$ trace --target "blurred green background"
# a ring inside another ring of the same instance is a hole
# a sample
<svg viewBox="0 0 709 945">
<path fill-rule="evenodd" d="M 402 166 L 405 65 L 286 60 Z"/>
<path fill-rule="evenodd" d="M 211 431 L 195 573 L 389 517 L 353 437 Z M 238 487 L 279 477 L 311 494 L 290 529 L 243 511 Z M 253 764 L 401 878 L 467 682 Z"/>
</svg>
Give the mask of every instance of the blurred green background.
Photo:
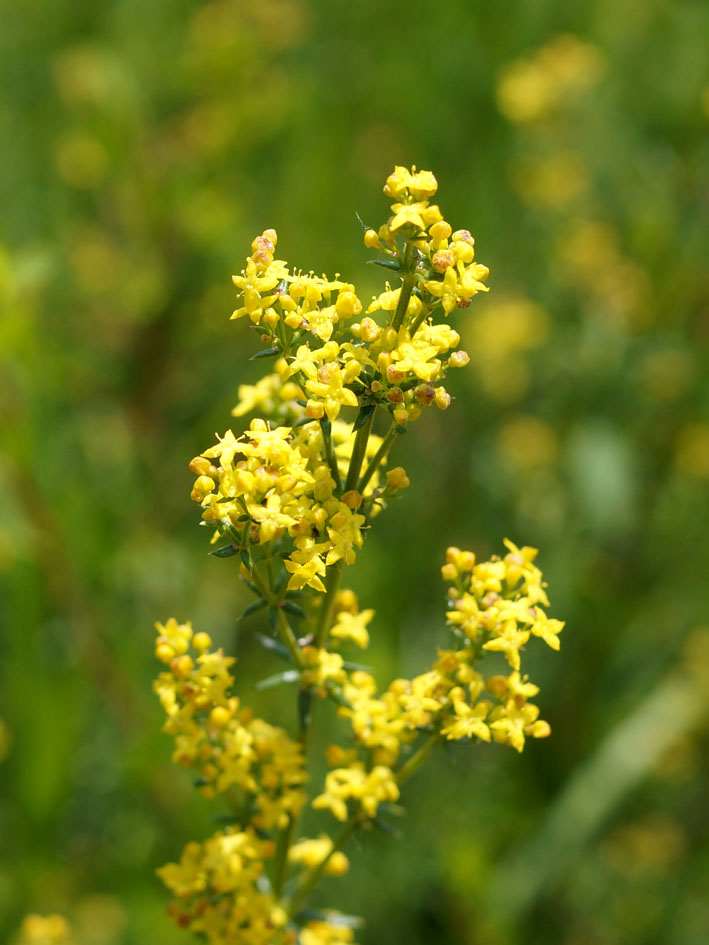
<svg viewBox="0 0 709 945">
<path fill-rule="evenodd" d="M 456 316 L 473 364 L 450 380 L 455 401 L 447 414 L 428 413 L 399 444 L 413 486 L 380 518 L 347 582 L 376 613 L 371 657 L 382 680 L 421 670 L 441 637 L 443 594 L 438 569 L 448 543 L 494 554 L 504 536 L 539 548 L 555 616 L 567 621 L 561 654 L 531 652 L 528 667 L 554 735 L 519 755 L 503 748 L 441 754 L 407 788 L 405 838 L 368 836 L 347 879 L 329 882 L 329 904 L 367 916 L 361 945 L 704 945 L 709 939 L 706 689 L 709 685 L 709 432 L 707 220 L 709 216 L 709 5 L 703 0 L 622 0 L 471 2 L 260 0 L 108 0 L 0 1 L 0 424 L 0 846 L 0 939 L 12 942 L 26 912 L 64 912 L 75 926 L 78 945 L 173 945 L 190 940 L 164 914 L 167 897 L 152 871 L 210 829 L 209 812 L 170 758 L 152 685 L 153 621 L 174 615 L 237 647 L 244 700 L 265 659 L 251 642 L 256 620 L 234 632 L 244 599 L 231 562 L 208 558 L 186 462 L 228 427 L 238 385 L 261 373 L 248 329 L 227 319 L 235 303 L 229 275 L 242 267 L 252 235 L 277 227 L 280 256 L 307 269 L 343 273 L 366 299 L 381 283 L 366 262 L 355 212 L 376 225 L 387 215 L 381 185 L 395 162 L 434 170 L 445 217 L 472 230 L 493 291 Z M 273 712 L 273 693 L 250 701 Z"/>
</svg>

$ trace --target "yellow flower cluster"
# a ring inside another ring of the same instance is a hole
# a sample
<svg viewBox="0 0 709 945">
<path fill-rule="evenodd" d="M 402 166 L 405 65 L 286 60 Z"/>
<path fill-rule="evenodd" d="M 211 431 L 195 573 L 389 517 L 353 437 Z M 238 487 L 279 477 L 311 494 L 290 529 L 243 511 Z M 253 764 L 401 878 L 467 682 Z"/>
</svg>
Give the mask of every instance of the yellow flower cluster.
<svg viewBox="0 0 709 945">
<path fill-rule="evenodd" d="M 232 539 L 242 551 L 250 546 L 281 542 L 288 551 L 285 566 L 290 575 L 289 588 L 297 590 L 307 585 L 319 591 L 326 590 L 322 580 L 327 568 L 341 560 L 352 565 L 362 544 L 366 519 L 359 509 L 375 515 L 383 501 L 404 484 L 388 480 L 384 488 L 379 488 L 379 478 L 374 474 L 360 492 L 355 488 L 344 493 L 337 487 L 347 472 L 355 439 L 345 424 L 332 425 L 326 434 L 321 426 L 279 427 L 271 428 L 265 420 L 252 420 L 248 431 L 237 439 L 230 429 L 217 443 L 191 462 L 190 467 L 198 475 L 192 490 L 192 498 L 203 506 L 203 521 L 217 527 L 218 533 Z M 371 435 L 364 456 L 374 457 L 381 442 L 381 438 Z M 330 463 L 326 454 L 325 437 L 333 446 Z"/>
<path fill-rule="evenodd" d="M 507 543 L 507 555 L 477 564 L 473 554 L 450 548 L 442 574 L 450 584 L 448 622 L 452 638 L 426 671 L 410 679 L 396 679 L 381 693 L 372 674 L 348 659 L 348 649 L 367 649 L 374 610 L 360 610 L 353 591 L 339 588 L 343 567 L 355 562 L 370 523 L 388 499 L 410 483 L 402 467 L 387 468 L 395 438 L 430 404 L 445 410 L 451 399 L 442 383 L 449 368 L 469 363 L 456 330 L 443 320 L 486 288 L 487 268 L 475 261 L 474 241 L 468 230 L 454 230 L 431 199 L 438 188 L 432 172 L 396 167 L 383 188 L 393 202 L 387 223 L 364 232 L 364 244 L 382 254 L 374 261 L 401 284 L 387 287 L 365 309 L 352 283 L 297 272 L 275 257 L 277 234 L 269 229 L 254 240 L 243 272 L 234 278 L 242 302 L 232 317 L 248 319 L 266 347 L 256 357 L 274 358 L 272 371 L 252 385 L 241 385 L 234 416 L 258 413 L 241 436 L 229 430 L 189 464 L 196 478 L 190 497 L 201 506 L 203 523 L 228 542 L 212 552 L 219 557 L 238 556 L 241 577 L 257 598 L 244 613 L 265 612 L 274 638 L 260 637 L 265 647 L 288 662 L 289 668 L 262 681 L 261 688 L 290 684 L 297 688 L 296 737 L 253 716 L 232 692 L 234 659 L 213 648 L 210 637 L 172 619 L 158 626 L 156 656 L 166 666 L 155 686 L 168 718 L 163 729 L 174 738 L 173 761 L 196 771 L 200 792 L 229 804 L 228 826 L 204 842 L 187 844 L 179 863 L 168 864 L 159 873 L 176 898 L 171 908 L 177 921 L 216 945 L 242 941 L 254 945 L 353 945 L 349 919 L 302 909 L 322 875 L 343 876 L 349 864 L 341 848 L 355 830 L 379 824 L 396 811 L 401 788 L 438 742 L 504 742 L 521 752 L 526 737 L 544 737 L 550 730 L 528 699 L 539 691 L 521 672 L 521 650 L 536 635 L 556 649 L 562 624 L 546 616 L 547 599 L 534 550 Z M 315 698 L 333 703 L 344 735 L 327 753 L 329 769 L 319 793 L 307 795 L 305 766 Z M 298 837 L 298 820 L 306 803 L 342 823 L 336 836 Z M 480 663 L 506 657 L 512 672 L 484 676 Z M 389 427 L 375 434 L 375 420 L 383 417 Z"/>
<path fill-rule="evenodd" d="M 329 809 L 338 820 L 344 821 L 353 810 L 374 818 L 380 802 L 398 800 L 398 773 L 394 770 L 403 750 L 427 730 L 438 738 L 506 743 L 521 752 L 526 737 L 542 738 L 551 734 L 548 723 L 538 719 L 539 709 L 526 700 L 538 693 L 538 687 L 520 674 L 520 649 L 535 635 L 557 650 L 563 622 L 547 617 L 541 605 L 549 606 L 541 571 L 533 564 L 537 551 L 528 547 L 519 548 L 506 539 L 507 554 L 478 564 L 473 553 L 450 547 L 442 570 L 444 579 L 454 582 L 449 592 L 448 622 L 453 631 L 456 647 L 440 651 L 432 669 L 410 679 L 395 679 L 384 693 L 378 696 L 374 676 L 360 669 L 347 673 L 340 662 L 332 679 L 342 700 L 337 714 L 349 720 L 356 745 L 373 766 L 367 769 L 357 749 L 346 753 L 333 746 L 329 756 L 333 769 L 326 778 L 325 791 L 312 803 L 316 808 Z M 488 653 L 502 652 L 513 669 L 509 675 L 484 675 L 475 668 Z M 351 610 L 338 613 L 334 629 L 343 622 L 370 622 L 372 611 L 357 615 L 350 591 L 345 592 Z"/>
<path fill-rule="evenodd" d="M 238 699 L 230 693 L 234 678 L 229 671 L 235 660 L 219 651 L 210 650 L 211 640 L 205 632 L 194 634 L 190 623 L 180 624 L 173 618 L 157 626 L 156 656 L 169 667 L 156 679 L 155 688 L 167 716 L 163 730 L 174 738 L 173 762 L 195 769 L 199 775 L 202 794 L 206 797 L 238 791 L 241 807 L 249 823 L 263 831 L 286 824 L 290 816 L 299 812 L 306 800 L 302 787 L 306 779 L 303 763 L 302 747 L 283 730 L 253 716 L 250 710 L 241 707 Z"/>
<path fill-rule="evenodd" d="M 187 844 L 178 863 L 167 864 L 156 872 L 175 897 L 169 909 L 177 924 L 204 938 L 212 945 L 232 945 L 236 942 L 247 942 L 251 945 L 293 945 L 296 939 L 286 910 L 269 889 L 264 866 L 274 857 L 275 847 L 272 841 L 260 839 L 253 829 L 230 828 L 218 832 L 203 844 L 192 842 Z M 351 931 L 326 922 L 309 921 L 300 932 L 300 941 L 320 945 L 342 945 L 352 942 Z M 291 848 L 290 861 L 310 866 L 331 852 L 332 844 L 326 837 L 318 841 L 303 841 Z M 346 856 L 332 854 L 329 862 L 329 875 L 340 875 L 347 870 Z"/>
<path fill-rule="evenodd" d="M 276 357 L 275 370 L 253 385 L 241 385 L 235 417 L 257 410 L 262 414 L 240 438 L 229 431 L 189 464 L 196 477 L 191 497 L 203 507 L 203 519 L 244 555 L 251 545 L 270 546 L 263 555 L 284 557 L 290 592 L 309 587 L 325 593 L 327 570 L 340 562 L 352 564 L 362 544 L 367 521 L 409 480 L 401 468 L 392 469 L 380 485 L 380 473 L 396 433 L 431 404 L 445 410 L 452 399 L 441 382 L 449 367 L 463 367 L 470 359 L 459 347 L 460 334 L 445 323 L 435 323 L 433 314 L 467 306 L 478 291 L 486 291 L 487 267 L 474 261 L 474 240 L 467 230 L 452 231 L 437 206 L 428 203 L 438 186 L 432 172 L 397 167 L 386 183 L 385 192 L 394 199 L 391 218 L 377 232 L 366 230 L 365 244 L 380 249 L 386 258 L 376 261 L 400 277 L 402 285 L 375 298 L 360 322 L 351 322 L 364 309 L 353 284 L 292 270 L 274 256 L 278 235 L 270 228 L 253 241 L 246 267 L 234 280 L 243 301 L 232 317 L 248 317 L 267 347 L 260 355 Z M 391 430 L 382 438 L 371 430 L 378 407 L 390 416 Z M 343 419 L 349 408 L 358 410 L 354 425 Z M 370 316 L 383 311 L 383 325 Z"/>
</svg>

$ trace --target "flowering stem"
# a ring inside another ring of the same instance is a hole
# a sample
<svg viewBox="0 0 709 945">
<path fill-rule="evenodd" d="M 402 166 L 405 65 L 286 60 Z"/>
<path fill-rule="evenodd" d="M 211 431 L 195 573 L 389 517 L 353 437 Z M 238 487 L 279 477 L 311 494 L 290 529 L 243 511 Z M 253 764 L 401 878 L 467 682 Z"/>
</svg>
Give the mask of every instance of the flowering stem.
<svg viewBox="0 0 709 945">
<path fill-rule="evenodd" d="M 413 323 L 410 330 L 410 335 L 412 339 L 417 331 L 424 321 L 430 314 L 431 310 L 428 306 L 422 304 L 422 309 L 420 313 L 416 319 Z"/>
<path fill-rule="evenodd" d="M 323 437 L 324 448 L 327 462 L 336 485 L 337 492 L 341 491 L 342 485 L 340 475 L 331 435 L 331 423 L 329 419 L 320 421 Z"/>
<path fill-rule="evenodd" d="M 314 646 L 319 648 L 323 646 L 326 635 L 331 626 L 336 597 L 340 584 L 344 560 L 340 559 L 329 569 L 326 581 L 326 592 L 318 616 L 313 640 Z"/>
<path fill-rule="evenodd" d="M 368 484 L 381 463 L 386 457 L 396 437 L 398 428 L 396 423 L 393 421 L 380 446 L 361 477 L 357 487 L 359 492 L 362 493 Z"/>
<path fill-rule="evenodd" d="M 397 306 L 392 323 L 392 327 L 398 331 L 402 324 L 408 310 L 408 306 L 415 282 L 415 274 L 411 272 L 406 274 L 403 278 Z"/>
<path fill-rule="evenodd" d="M 366 455 L 366 450 L 376 410 L 371 408 L 367 418 L 358 429 L 356 435 L 345 485 L 345 491 L 349 491 L 357 488 L 359 478 L 362 465 Z M 362 412 L 365 408 L 360 408 L 360 417 Z"/>
<path fill-rule="evenodd" d="M 281 636 L 297 668 L 302 670 L 305 665 L 302 656 L 301 651 L 294 633 L 288 621 L 282 608 L 278 605 L 276 609 L 278 625 Z"/>
<path fill-rule="evenodd" d="M 440 734 L 437 730 L 427 739 L 398 771 L 395 776 L 398 785 L 403 784 L 420 766 L 425 760 L 440 739 Z"/>
</svg>

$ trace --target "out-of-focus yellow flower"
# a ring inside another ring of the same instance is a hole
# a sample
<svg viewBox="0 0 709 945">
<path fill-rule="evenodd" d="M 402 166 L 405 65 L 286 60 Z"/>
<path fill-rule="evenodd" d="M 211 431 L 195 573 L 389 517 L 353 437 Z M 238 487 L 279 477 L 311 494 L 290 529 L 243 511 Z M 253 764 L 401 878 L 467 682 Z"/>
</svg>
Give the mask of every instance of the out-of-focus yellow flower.
<svg viewBox="0 0 709 945">
<path fill-rule="evenodd" d="M 589 187 L 589 172 L 587 166 L 579 154 L 571 152 L 560 152 L 541 159 L 526 157 L 513 164 L 511 171 L 514 185 L 525 201 L 535 208 L 564 209 L 567 213 L 569 204 L 584 194 Z"/>
<path fill-rule="evenodd" d="M 68 922 L 62 915 L 53 914 L 44 916 L 35 914 L 30 914 L 23 921 L 18 945 L 75 945 L 75 940 Z"/>
<path fill-rule="evenodd" d="M 606 63 L 600 49 L 571 35 L 558 35 L 528 57 L 515 60 L 505 67 L 498 82 L 497 93 L 498 108 L 508 120 L 517 123 L 529 123 L 547 118 L 555 109 L 583 90 L 594 86 L 599 81 Z"/>
<path fill-rule="evenodd" d="M 551 466 L 555 463 L 558 455 L 558 443 L 556 435 L 550 425 L 539 418 L 529 415 L 520 415 L 505 423 L 497 435 L 498 448 L 505 459 L 521 472 Z"/>
</svg>

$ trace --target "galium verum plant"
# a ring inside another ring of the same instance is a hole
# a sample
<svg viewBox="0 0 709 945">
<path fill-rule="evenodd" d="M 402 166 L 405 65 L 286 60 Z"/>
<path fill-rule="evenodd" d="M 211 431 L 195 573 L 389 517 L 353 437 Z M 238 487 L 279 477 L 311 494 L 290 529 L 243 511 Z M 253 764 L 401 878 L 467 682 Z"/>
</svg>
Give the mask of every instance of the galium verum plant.
<svg viewBox="0 0 709 945">
<path fill-rule="evenodd" d="M 354 564 L 368 528 L 389 499 L 410 483 L 404 470 L 387 463 L 397 439 L 427 406 L 445 410 L 452 400 L 442 383 L 449 369 L 463 367 L 469 360 L 447 319 L 484 290 L 488 269 L 476 261 L 470 231 L 454 230 L 431 199 L 438 187 L 432 172 L 395 167 L 383 190 L 393 201 L 391 217 L 377 230 L 366 228 L 363 241 L 394 281 L 364 310 L 353 284 L 296 270 L 275 258 L 277 233 L 268 229 L 253 241 L 244 271 L 233 279 L 242 301 L 232 318 L 249 318 L 263 347 L 255 358 L 273 358 L 273 370 L 254 385 L 241 385 L 234 415 L 258 414 L 239 437 L 229 430 L 189 464 L 196 477 L 191 496 L 202 508 L 202 524 L 212 529 L 216 557 L 233 558 L 254 599 L 246 612 L 263 612 L 270 633 L 258 638 L 289 666 L 260 685 L 295 685 L 293 732 L 256 717 L 233 692 L 235 658 L 214 647 L 208 634 L 171 619 L 158 626 L 156 657 L 166 665 L 155 686 L 167 716 L 164 730 L 174 738 L 174 763 L 193 769 L 202 795 L 224 801 L 223 827 L 204 842 L 188 842 L 179 861 L 160 868 L 159 875 L 174 897 L 170 910 L 178 923 L 215 945 L 336 945 L 353 942 L 353 922 L 335 912 L 314 909 L 310 898 L 323 875 L 344 875 L 349 865 L 343 849 L 354 833 L 387 821 L 403 786 L 439 741 L 499 742 L 521 751 L 527 737 L 545 737 L 550 730 L 529 700 L 539 691 L 521 672 L 521 650 L 535 636 L 557 650 L 562 623 L 546 616 L 547 599 L 535 549 L 505 541 L 506 554 L 478 563 L 472 552 L 449 548 L 441 571 L 448 587 L 449 647 L 432 655 L 432 665 L 412 679 L 397 679 L 381 692 L 372 675 L 346 659 L 352 647 L 366 649 L 373 610 L 360 610 L 354 592 L 340 587 L 344 566 Z M 343 741 L 328 748 L 325 785 L 312 785 L 308 776 L 308 745 L 317 702 L 326 702 L 344 722 Z M 325 812 L 322 832 L 317 837 L 300 837 L 299 821 L 306 804 Z M 494 653 L 503 654 L 510 671 L 485 675 L 483 661 Z"/>
</svg>

